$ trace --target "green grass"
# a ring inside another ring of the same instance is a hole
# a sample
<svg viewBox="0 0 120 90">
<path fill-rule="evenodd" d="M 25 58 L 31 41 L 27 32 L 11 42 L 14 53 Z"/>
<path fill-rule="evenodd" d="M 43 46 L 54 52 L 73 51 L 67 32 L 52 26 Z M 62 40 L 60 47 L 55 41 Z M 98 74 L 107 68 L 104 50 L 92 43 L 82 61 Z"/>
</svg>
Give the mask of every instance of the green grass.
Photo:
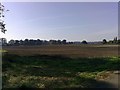
<svg viewBox="0 0 120 90">
<path fill-rule="evenodd" d="M 3 53 L 8 51 L 6 50 L 0 49 L 0 54 L 2 52 Z"/>
<path fill-rule="evenodd" d="M 91 87 L 95 87 L 97 83 L 96 79 L 105 78 L 110 74 L 106 73 L 107 71 L 111 71 L 118 70 L 118 68 L 120 65 L 120 59 L 116 57 L 97 58 L 71 58 L 60 56 L 49 56 L 45 55 L 27 56 L 7 55 L 9 54 L 3 56 L 3 88 L 29 88 L 27 87 L 34 88 L 70 88 L 75 87 L 80 88 Z"/>
</svg>

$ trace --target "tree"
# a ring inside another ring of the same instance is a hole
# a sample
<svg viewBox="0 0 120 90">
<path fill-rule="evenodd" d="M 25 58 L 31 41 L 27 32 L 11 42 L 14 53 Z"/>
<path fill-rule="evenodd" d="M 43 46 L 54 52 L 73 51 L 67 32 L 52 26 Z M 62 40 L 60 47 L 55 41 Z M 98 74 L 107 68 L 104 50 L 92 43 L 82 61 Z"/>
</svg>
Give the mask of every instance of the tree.
<svg viewBox="0 0 120 90">
<path fill-rule="evenodd" d="M 118 42 L 117 37 L 115 37 L 113 41 L 114 44 L 117 44 Z"/>
<path fill-rule="evenodd" d="M 87 44 L 87 41 L 83 40 L 82 43 L 83 44 Z"/>
<path fill-rule="evenodd" d="M 23 39 L 22 41 L 21 39 L 19 42 L 20 45 L 23 45 L 24 43 Z"/>
<path fill-rule="evenodd" d="M 36 41 L 36 45 L 40 45 L 40 39 L 37 39 Z"/>
<path fill-rule="evenodd" d="M 20 45 L 19 40 L 15 40 L 15 44 L 14 42 L 15 45 Z"/>
<path fill-rule="evenodd" d="M 64 40 L 66 39 L 62 40 L 62 44 L 66 44 L 66 40 Z"/>
<path fill-rule="evenodd" d="M 14 45 L 15 41 L 15 39 L 14 41 L 13 39 L 9 41 L 10 46 L 11 45 Z"/>
<path fill-rule="evenodd" d="M 5 10 L 4 4 L 3 6 L 0 2 L 0 26 L 1 32 L 5 33 L 5 31 L 7 31 L 5 28 L 6 23 L 5 25 L 4 22 L 2 19 L 4 16 L 5 18 L 4 13 L 5 11 L 9 11 L 10 10 Z"/>
<path fill-rule="evenodd" d="M 61 44 L 61 40 L 59 40 L 57 41 L 59 45 Z"/>
<path fill-rule="evenodd" d="M 118 44 L 120 44 L 120 39 L 118 39 Z"/>
<path fill-rule="evenodd" d="M 25 39 L 24 42 L 25 45 L 28 45 L 29 40 L 27 39 Z"/>
<path fill-rule="evenodd" d="M 107 40 L 105 39 L 103 39 L 103 44 L 106 44 L 107 42 Z"/>
<path fill-rule="evenodd" d="M 112 44 L 113 44 L 113 41 L 111 40 L 107 43 Z"/>
</svg>

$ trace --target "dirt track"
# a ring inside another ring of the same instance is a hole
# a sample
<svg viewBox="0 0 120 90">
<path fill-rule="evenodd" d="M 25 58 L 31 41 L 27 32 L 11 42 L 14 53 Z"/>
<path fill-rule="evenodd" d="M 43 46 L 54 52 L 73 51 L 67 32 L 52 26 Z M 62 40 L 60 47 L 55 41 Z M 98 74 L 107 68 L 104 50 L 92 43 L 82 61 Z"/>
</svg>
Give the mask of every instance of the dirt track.
<svg viewBox="0 0 120 90">
<path fill-rule="evenodd" d="M 105 83 L 99 84 L 98 83 L 98 88 L 117 88 L 114 90 L 118 89 L 117 90 L 120 88 L 119 78 L 120 80 L 120 74 L 111 73 L 109 76 L 110 77 L 104 80 L 99 80 L 100 83 L 100 81 Z"/>
</svg>

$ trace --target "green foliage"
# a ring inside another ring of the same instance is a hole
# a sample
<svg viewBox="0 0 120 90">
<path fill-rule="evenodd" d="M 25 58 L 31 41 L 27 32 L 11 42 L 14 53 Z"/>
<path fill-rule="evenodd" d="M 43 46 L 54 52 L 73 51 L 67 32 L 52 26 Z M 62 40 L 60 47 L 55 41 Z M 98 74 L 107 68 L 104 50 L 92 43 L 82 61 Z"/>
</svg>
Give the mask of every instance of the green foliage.
<svg viewBox="0 0 120 90">
<path fill-rule="evenodd" d="M 92 85 L 96 83 L 95 77 L 99 77 L 100 74 L 98 73 L 105 71 L 109 71 L 118 70 L 118 67 L 120 67 L 120 59 L 116 57 L 97 58 L 71 58 L 60 56 L 49 56 L 45 55 L 27 56 L 8 55 L 4 55 L 3 58 L 3 87 L 6 88 L 16 88 L 14 87 L 21 88 L 29 88 L 27 87 L 34 88 L 61 88 L 80 87 L 91 87 L 95 85 Z M 93 82 L 95 83 L 90 83 Z"/>
<path fill-rule="evenodd" d="M 103 39 L 103 44 L 106 44 L 107 42 L 107 40 L 105 39 Z"/>
<path fill-rule="evenodd" d="M 82 43 L 83 44 L 87 44 L 87 41 L 83 40 Z"/>
</svg>

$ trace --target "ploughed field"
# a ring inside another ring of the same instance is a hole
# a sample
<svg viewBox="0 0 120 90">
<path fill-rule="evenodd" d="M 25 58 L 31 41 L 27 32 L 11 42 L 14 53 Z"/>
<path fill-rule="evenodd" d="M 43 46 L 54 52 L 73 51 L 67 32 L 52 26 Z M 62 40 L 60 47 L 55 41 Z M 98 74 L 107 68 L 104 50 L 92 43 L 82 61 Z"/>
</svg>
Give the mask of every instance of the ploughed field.
<svg viewBox="0 0 120 90">
<path fill-rule="evenodd" d="M 97 88 L 104 87 L 102 88 L 108 87 L 106 88 L 113 86 L 109 83 L 105 83 L 103 80 L 108 78 L 110 74 L 119 69 L 120 65 L 120 58 L 116 56 L 118 56 L 118 46 L 116 45 L 61 45 L 57 46 L 53 45 L 49 46 L 45 45 L 47 46 L 15 46 L 3 47 L 4 51 L 3 57 L 2 62 L 3 60 L 2 67 L 3 72 L 2 74 L 3 84 L 3 88 Z"/>
<path fill-rule="evenodd" d="M 8 51 L 11 54 L 15 54 L 24 56 L 28 55 L 26 56 L 30 55 L 29 56 L 38 54 L 41 55 L 59 55 L 71 57 L 102 57 L 106 56 L 104 57 L 109 56 L 107 57 L 112 56 L 118 56 L 118 45 L 45 45 L 47 46 L 43 45 L 45 46 L 13 46 L 3 47 L 3 49 Z"/>
</svg>

